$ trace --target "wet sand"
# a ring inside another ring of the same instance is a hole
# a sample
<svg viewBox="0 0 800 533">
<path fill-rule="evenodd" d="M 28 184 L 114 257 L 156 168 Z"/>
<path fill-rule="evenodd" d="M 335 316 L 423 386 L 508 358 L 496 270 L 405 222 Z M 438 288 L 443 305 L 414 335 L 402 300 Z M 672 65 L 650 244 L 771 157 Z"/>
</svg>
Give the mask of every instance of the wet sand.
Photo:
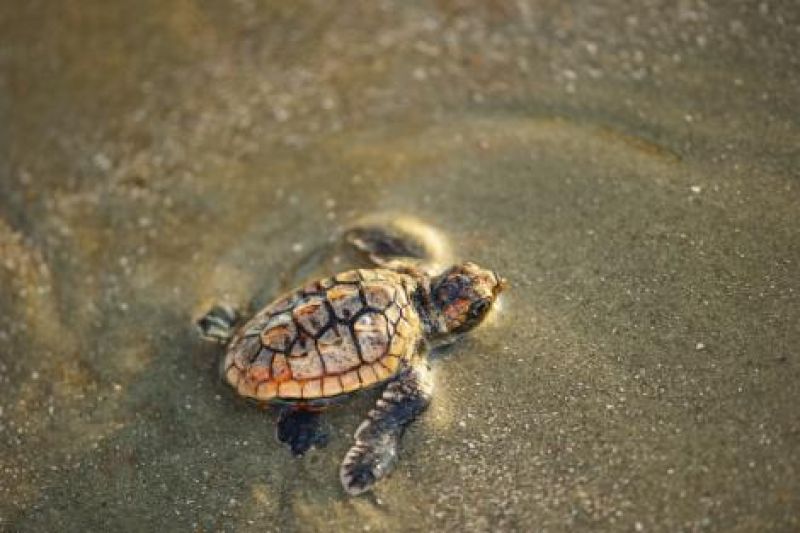
<svg viewBox="0 0 800 533">
<path fill-rule="evenodd" d="M 800 361 L 800 191 L 800 11 L 795 2 L 668 3 L 607 1 L 588 5 L 559 2 L 325 2 L 217 3 L 84 0 L 77 2 L 9 2 L 0 7 L 0 317 L 0 530 L 17 531 L 432 531 L 793 531 L 800 528 Z M 406 434 L 397 470 L 368 497 L 347 498 L 339 485 L 337 467 L 372 399 L 360 398 L 327 416 L 331 443 L 297 460 L 274 440 L 274 416 L 237 399 L 217 378 L 220 350 L 197 339 L 191 321 L 214 299 L 265 302 L 291 280 L 328 264 L 309 264 L 336 233 L 361 217 L 380 212 L 410 213 L 442 230 L 458 257 L 486 264 L 508 276 L 513 286 L 495 319 L 435 362 L 437 396 L 423 419 Z"/>
</svg>

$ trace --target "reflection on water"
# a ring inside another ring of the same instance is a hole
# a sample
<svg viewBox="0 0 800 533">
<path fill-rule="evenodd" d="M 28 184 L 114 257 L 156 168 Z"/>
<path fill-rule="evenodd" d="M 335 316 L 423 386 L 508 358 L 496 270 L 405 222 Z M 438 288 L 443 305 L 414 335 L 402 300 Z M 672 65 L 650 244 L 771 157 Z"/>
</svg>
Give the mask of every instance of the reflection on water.
<svg viewBox="0 0 800 533">
<path fill-rule="evenodd" d="M 676 7 L 611 1 L 581 9 L 556 2 L 317 3 L 239 1 L 228 4 L 87 1 L 61 4 L 24 2 L 0 6 L 0 352 L 0 528 L 25 531 L 177 528 L 238 531 L 399 530 L 796 529 L 798 486 L 797 368 L 798 317 L 797 126 L 797 10 L 791 2 L 713 7 L 691 2 Z M 437 392 L 433 406 L 405 437 L 398 469 L 367 498 L 347 499 L 338 485 L 337 466 L 372 399 L 363 397 L 329 414 L 330 446 L 295 460 L 274 440 L 274 416 L 235 398 L 217 378 L 218 350 L 197 340 L 190 320 L 215 299 L 263 304 L 297 278 L 335 268 L 352 259 L 331 254 L 331 239 L 361 217 L 388 212 L 409 213 L 442 229 L 455 257 L 493 265 L 514 285 L 497 320 L 454 347 L 436 363 Z"/>
</svg>

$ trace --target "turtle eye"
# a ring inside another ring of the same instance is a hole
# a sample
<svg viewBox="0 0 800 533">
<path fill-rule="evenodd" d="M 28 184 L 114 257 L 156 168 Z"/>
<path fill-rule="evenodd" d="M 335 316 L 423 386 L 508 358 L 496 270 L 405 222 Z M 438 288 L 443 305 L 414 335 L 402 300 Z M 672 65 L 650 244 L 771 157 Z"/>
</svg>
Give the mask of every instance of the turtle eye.
<svg viewBox="0 0 800 533">
<path fill-rule="evenodd" d="M 469 311 L 469 317 L 473 319 L 477 319 L 483 316 L 487 311 L 490 305 L 490 301 L 487 299 L 482 299 L 475 302 L 470 306 Z"/>
</svg>

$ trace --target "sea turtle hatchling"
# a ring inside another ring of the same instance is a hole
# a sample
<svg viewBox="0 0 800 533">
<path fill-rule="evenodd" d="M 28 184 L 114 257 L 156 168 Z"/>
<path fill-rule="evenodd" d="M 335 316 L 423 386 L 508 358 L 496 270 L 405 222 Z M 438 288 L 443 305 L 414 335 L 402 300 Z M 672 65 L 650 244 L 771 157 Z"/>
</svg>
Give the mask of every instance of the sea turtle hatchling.
<svg viewBox="0 0 800 533">
<path fill-rule="evenodd" d="M 197 322 L 204 336 L 228 343 L 222 366 L 223 379 L 242 396 L 281 406 L 277 437 L 290 446 L 293 453 L 299 456 L 315 445 L 324 444 L 326 437 L 319 430 L 318 415 L 324 408 L 362 389 L 384 386 L 381 397 L 355 433 L 355 442 L 341 463 L 340 478 L 345 490 L 352 495 L 364 492 L 389 472 L 397 455 L 397 445 L 406 427 L 428 406 L 433 392 L 426 359 L 432 348 L 448 343 L 482 323 L 506 283 L 498 274 L 470 262 L 456 264 L 437 274 L 428 272 L 419 258 L 402 257 L 415 247 L 388 233 L 372 228 L 349 232 L 349 242 L 366 253 L 377 268 L 350 270 L 306 284 L 269 304 L 240 326 L 236 310 L 219 304 Z"/>
</svg>

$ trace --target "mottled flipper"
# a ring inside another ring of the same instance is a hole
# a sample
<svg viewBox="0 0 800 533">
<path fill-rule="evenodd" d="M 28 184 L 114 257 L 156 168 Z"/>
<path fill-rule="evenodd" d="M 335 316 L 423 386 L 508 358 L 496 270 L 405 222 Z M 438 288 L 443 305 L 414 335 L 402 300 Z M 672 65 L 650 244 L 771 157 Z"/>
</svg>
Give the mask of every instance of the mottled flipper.
<svg viewBox="0 0 800 533">
<path fill-rule="evenodd" d="M 225 344 L 231 339 L 236 325 L 240 318 L 240 315 L 237 310 L 230 306 L 225 304 L 217 304 L 205 315 L 198 320 L 196 324 L 202 336 L 209 339 Z"/>
<path fill-rule="evenodd" d="M 367 256 L 372 263 L 384 268 L 399 269 L 408 267 L 425 268 L 447 260 L 447 246 L 442 236 L 433 228 L 415 219 L 408 217 L 400 217 L 390 220 L 380 220 L 360 224 L 348 230 L 344 235 L 345 241 Z"/>
<path fill-rule="evenodd" d="M 432 387 L 425 367 L 413 368 L 386 387 L 375 408 L 370 411 L 366 420 L 360 425 L 355 434 L 355 443 L 347 453 L 340 468 L 340 478 L 345 491 L 352 495 L 357 495 L 370 489 L 372 485 L 390 472 L 396 459 L 398 443 L 408 425 L 416 419 L 418 415 L 424 411 L 430 402 Z"/>
<path fill-rule="evenodd" d="M 287 409 L 280 414 L 277 427 L 277 436 L 280 441 L 289 445 L 293 455 L 298 456 L 302 455 L 312 447 L 323 447 L 327 444 L 328 436 L 322 429 L 319 421 L 320 416 L 317 412 Z"/>
</svg>

